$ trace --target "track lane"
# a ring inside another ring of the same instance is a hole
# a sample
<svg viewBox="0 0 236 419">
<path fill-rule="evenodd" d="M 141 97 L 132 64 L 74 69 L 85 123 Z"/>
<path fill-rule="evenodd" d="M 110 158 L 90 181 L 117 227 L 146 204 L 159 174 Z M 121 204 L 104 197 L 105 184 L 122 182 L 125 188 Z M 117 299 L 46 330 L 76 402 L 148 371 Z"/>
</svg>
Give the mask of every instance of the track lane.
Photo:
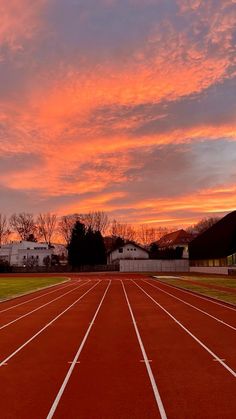
<svg viewBox="0 0 236 419">
<path fill-rule="evenodd" d="M 236 390 L 236 381 L 233 375 L 221 365 L 189 335 L 160 308 L 153 303 L 140 289 L 131 282 L 126 288 L 145 346 L 152 361 L 151 365 L 155 376 L 158 380 L 160 392 L 167 414 L 168 418 L 179 419 L 187 418 L 196 419 L 232 419 L 236 410 L 236 401 L 234 397 Z"/>
<path fill-rule="evenodd" d="M 92 285 L 90 282 L 82 286 L 73 293 L 73 295 L 68 295 L 57 301 L 54 305 L 47 306 L 36 313 L 23 319 L 19 322 L 13 324 L 9 327 L 0 331 L 0 364 L 13 352 L 23 345 L 25 341 L 31 340 L 32 336 L 36 335 L 45 329 L 45 325 L 49 325 L 55 321 L 61 314 L 68 310 L 68 307 L 75 305 L 82 295 L 84 295 L 95 285 L 99 283 L 99 281 L 95 281 Z"/>
<path fill-rule="evenodd" d="M 139 346 L 128 307 L 120 281 L 114 280 L 107 294 L 85 346 L 78 359 L 79 363 L 75 367 L 54 416 L 56 418 L 65 418 L 96 419 L 100 418 L 107 419 L 156 419 L 160 418 L 152 388 L 146 369 L 142 353 Z"/>
<path fill-rule="evenodd" d="M 74 281 L 67 281 L 70 283 L 64 283 L 60 288 L 58 284 L 47 288 L 54 288 L 54 289 L 44 293 L 39 293 L 41 294 L 34 296 L 36 297 L 32 297 L 32 294 L 36 294 L 39 292 L 37 291 L 31 292 L 31 293 L 20 296 L 14 297 L 11 299 L 6 300 L 1 302 L 2 305 L 0 307 L 9 306 L 0 310 L 0 314 L 10 310 L 15 309 L 15 308 L 26 304 L 31 302 L 32 301 L 37 300 L 43 297 L 60 291 L 63 289 L 68 288 L 74 285 Z M 20 301 L 16 303 L 15 301 L 16 299 Z M 27 295 L 28 299 L 24 299 Z M 79 279 L 78 282 L 80 281 Z"/>
<path fill-rule="evenodd" d="M 10 310 L 13 308 L 39 298 L 42 296 L 53 293 L 62 288 L 67 287 L 78 281 L 77 279 L 73 279 L 70 277 L 66 277 L 68 278 L 64 281 L 57 284 L 46 286 L 42 288 L 33 290 L 28 292 L 10 297 L 6 299 L 0 300 L 0 313 Z"/>
<path fill-rule="evenodd" d="M 92 285 L 97 285 L 89 293 L 73 306 L 25 347 L 10 360 L 7 365 L 0 368 L 0 387 L 1 409 L 1 417 L 5 419 L 14 418 L 24 418 L 45 419 L 57 392 L 65 375 L 68 370 L 69 362 L 73 360 L 74 354 L 83 338 L 84 334 L 87 329 L 96 308 L 107 285 L 107 281 L 103 281 L 98 283 L 94 281 Z"/>
<path fill-rule="evenodd" d="M 195 310 L 198 311 L 207 316 L 210 317 L 216 321 L 223 324 L 224 326 L 228 327 L 233 330 L 236 331 L 236 326 L 234 326 L 226 321 L 221 319 L 219 314 L 215 315 L 214 315 L 210 313 L 207 305 L 205 303 L 205 309 L 201 308 L 195 303 L 194 299 L 194 297 L 192 302 L 188 301 L 182 297 L 175 295 L 175 290 L 174 293 L 166 290 L 162 287 L 158 285 L 155 285 L 146 280 L 142 280 L 142 284 L 147 284 L 153 288 L 167 295 L 176 300 L 189 307 L 190 307 Z M 232 323 L 236 322 L 236 316 L 235 314 L 235 319 L 233 318 L 232 320 L 232 316 L 231 314 L 230 322 Z M 220 312 L 219 308 L 217 312 Z"/>
<path fill-rule="evenodd" d="M 0 331 L 5 328 L 10 326 L 14 323 L 30 315 L 31 315 L 47 306 L 57 301 L 74 292 L 88 283 L 90 281 L 82 283 L 77 283 L 68 290 L 59 290 L 59 295 L 51 297 L 51 294 L 48 298 L 48 294 L 44 296 L 44 300 L 39 303 L 38 300 L 35 305 L 35 301 L 28 303 L 27 308 L 25 305 L 23 309 L 16 306 L 15 310 L 10 312 L 4 312 L 4 314 L 0 315 Z"/>
<path fill-rule="evenodd" d="M 140 351 L 129 311 L 119 284 L 123 278 L 127 293 L 150 363 L 156 381 L 169 419 L 232 419 L 236 410 L 236 403 L 233 397 L 236 391 L 235 379 L 216 362 L 192 339 L 169 318 L 129 280 L 131 276 L 112 276 L 111 288 L 103 303 L 81 354 L 75 364 L 73 372 L 55 414 L 57 418 L 94 419 L 151 419 L 160 418 L 144 362 L 140 362 Z M 7 365 L 0 368 L 0 391 L 1 419 L 25 418 L 45 419 L 50 409 L 70 366 L 74 359 L 101 299 L 107 285 L 106 279 L 31 341 L 10 360 Z M 8 337 L 16 342 L 19 336 L 27 335 L 35 323 L 45 320 L 59 309 L 59 300 L 53 310 L 50 306 L 8 328 Z M 183 305 L 186 318 L 191 326 L 192 309 L 173 299 L 169 298 L 168 303 L 178 308 Z M 157 301 L 161 294 L 146 283 L 149 294 L 155 295 Z M 137 281 L 143 287 L 142 275 L 132 275 Z M 94 281 L 96 277 L 91 275 L 90 279 Z M 0 352 L 2 342 L 0 333 Z"/>
<path fill-rule="evenodd" d="M 178 292 L 179 290 L 183 295 L 183 293 L 187 296 L 191 296 L 193 297 L 200 302 L 205 303 L 203 302 L 210 303 L 209 306 L 211 305 L 215 307 L 219 307 L 224 308 L 226 313 L 230 314 L 230 312 L 235 312 L 236 314 L 236 306 L 215 298 L 208 297 L 196 291 L 196 292 L 187 289 L 181 288 L 178 286 L 171 284 L 164 283 L 163 281 L 159 280 L 156 278 L 149 278 L 149 280 L 167 287 L 170 288 L 174 289 Z"/>
<path fill-rule="evenodd" d="M 217 322 L 213 319 L 206 316 L 200 312 L 194 310 L 190 307 L 183 304 L 177 300 L 173 300 L 170 296 L 159 292 L 155 289 L 150 289 L 147 284 L 145 285 L 138 283 L 138 281 L 132 282 L 150 299 L 162 309 L 169 316 L 190 335 L 196 340 L 198 340 L 199 344 L 209 352 L 212 351 L 213 357 L 218 358 L 218 362 L 232 374 L 236 379 L 236 361 L 235 357 L 236 339 L 236 332 L 233 330 L 228 328 L 223 324 Z"/>
</svg>

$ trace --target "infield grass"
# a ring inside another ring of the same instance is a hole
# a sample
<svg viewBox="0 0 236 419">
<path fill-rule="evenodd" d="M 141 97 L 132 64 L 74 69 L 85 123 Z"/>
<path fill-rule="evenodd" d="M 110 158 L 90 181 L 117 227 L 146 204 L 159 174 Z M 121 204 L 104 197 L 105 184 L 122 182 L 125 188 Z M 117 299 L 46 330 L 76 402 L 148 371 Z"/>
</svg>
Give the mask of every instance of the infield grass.
<svg viewBox="0 0 236 419">
<path fill-rule="evenodd" d="M 236 305 L 236 296 L 235 292 L 231 292 L 230 288 L 234 289 L 236 288 L 236 279 L 234 278 L 230 279 L 226 278 L 220 278 L 212 277 L 212 278 L 201 276 L 187 276 L 181 275 L 181 277 L 181 279 L 168 278 L 164 276 L 158 275 L 158 279 L 165 283 L 179 287 L 179 288 L 188 290 L 202 294 L 202 295 L 212 297 L 222 301 L 230 303 Z M 212 288 L 208 288 L 204 287 L 204 283 L 208 285 L 208 284 L 213 286 L 216 285 L 224 286 L 229 288 L 228 290 L 219 290 Z M 193 284 L 187 281 L 195 281 L 200 283 L 198 284 Z M 177 277 L 180 276 L 176 274 Z"/>
<path fill-rule="evenodd" d="M 64 277 L 0 277 L 0 301 L 11 298 L 47 287 L 52 285 L 61 283 L 66 281 L 68 279 Z"/>
</svg>

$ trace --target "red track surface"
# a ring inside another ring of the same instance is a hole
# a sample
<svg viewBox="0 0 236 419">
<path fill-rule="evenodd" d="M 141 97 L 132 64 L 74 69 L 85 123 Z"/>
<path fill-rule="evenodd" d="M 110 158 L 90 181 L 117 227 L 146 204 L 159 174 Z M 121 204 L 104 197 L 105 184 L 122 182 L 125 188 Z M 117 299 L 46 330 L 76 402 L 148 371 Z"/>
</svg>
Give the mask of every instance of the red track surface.
<svg viewBox="0 0 236 419">
<path fill-rule="evenodd" d="M 103 275 L 75 275 L 71 283 L 41 291 L 0 304 L 0 418 L 28 419 L 55 418 L 78 419 L 152 419 L 156 418 L 189 419 L 233 419 L 236 411 L 236 311 L 226 305 L 214 303 L 140 275 L 107 274 Z"/>
</svg>

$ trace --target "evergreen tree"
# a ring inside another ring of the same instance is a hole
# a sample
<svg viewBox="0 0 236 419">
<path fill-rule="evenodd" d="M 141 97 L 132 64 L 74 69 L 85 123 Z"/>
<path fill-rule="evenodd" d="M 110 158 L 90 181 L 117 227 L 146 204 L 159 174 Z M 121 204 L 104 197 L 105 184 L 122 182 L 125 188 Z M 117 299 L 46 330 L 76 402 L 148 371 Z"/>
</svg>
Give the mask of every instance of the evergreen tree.
<svg viewBox="0 0 236 419">
<path fill-rule="evenodd" d="M 104 240 L 100 232 L 101 231 L 94 231 L 90 228 L 89 227 L 86 233 L 84 242 L 85 256 L 85 264 L 90 265 L 106 264 L 106 251 L 104 243 Z"/>
<path fill-rule="evenodd" d="M 94 233 L 91 227 L 89 227 L 86 232 L 85 238 L 84 241 L 84 249 L 85 259 L 84 261 L 86 265 L 92 265 L 96 264 L 94 262 L 95 258 L 94 256 L 96 252 L 96 248 L 94 238 Z"/>
<path fill-rule="evenodd" d="M 152 243 L 150 247 L 150 259 L 158 259 L 159 257 L 159 251 L 158 244 L 156 243 Z"/>
<path fill-rule="evenodd" d="M 74 226 L 72 232 L 70 241 L 68 245 L 68 261 L 72 268 L 75 268 L 85 264 L 85 258 L 87 251 L 85 247 L 85 237 L 86 233 L 85 226 L 81 222 L 77 221 Z"/>
<path fill-rule="evenodd" d="M 68 259 L 69 263 L 73 268 L 77 268 L 83 265 L 87 265 L 106 264 L 106 251 L 103 237 L 99 231 L 93 231 L 90 226 L 86 231 L 85 225 L 78 221 L 77 221 L 72 231 L 71 238 L 68 247 Z"/>
<path fill-rule="evenodd" d="M 95 233 L 94 231 L 94 264 L 106 264 L 106 250 L 104 242 L 104 240 L 100 231 L 96 231 Z"/>
</svg>

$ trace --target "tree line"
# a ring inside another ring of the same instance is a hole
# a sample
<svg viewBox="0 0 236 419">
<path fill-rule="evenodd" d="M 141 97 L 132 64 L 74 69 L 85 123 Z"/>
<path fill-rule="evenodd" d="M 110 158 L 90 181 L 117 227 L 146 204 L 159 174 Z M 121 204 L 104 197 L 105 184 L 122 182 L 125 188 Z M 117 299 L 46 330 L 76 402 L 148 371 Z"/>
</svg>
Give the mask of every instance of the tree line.
<svg viewBox="0 0 236 419">
<path fill-rule="evenodd" d="M 116 238 L 118 237 L 125 241 L 133 241 L 145 246 L 148 246 L 159 239 L 166 234 L 178 229 L 178 227 L 168 227 L 164 226 L 154 227 L 147 224 L 135 225 L 120 222 L 114 219 L 110 220 L 107 214 L 103 211 L 94 211 L 83 214 L 72 214 L 59 217 L 54 213 L 41 213 L 36 216 L 31 213 L 22 212 L 12 214 L 8 219 L 6 215 L 0 213 L 0 245 L 4 244 L 10 241 L 13 237 L 21 240 L 38 241 L 42 241 L 46 243 L 50 246 L 54 240 L 62 242 L 67 246 L 69 245 L 72 235 L 73 228 L 77 222 L 81 223 L 87 231 L 98 232 L 103 236 L 107 235 Z M 214 224 L 221 218 L 217 217 L 209 217 L 202 219 L 194 225 L 187 228 L 186 230 L 197 234 L 201 233 Z"/>
</svg>

